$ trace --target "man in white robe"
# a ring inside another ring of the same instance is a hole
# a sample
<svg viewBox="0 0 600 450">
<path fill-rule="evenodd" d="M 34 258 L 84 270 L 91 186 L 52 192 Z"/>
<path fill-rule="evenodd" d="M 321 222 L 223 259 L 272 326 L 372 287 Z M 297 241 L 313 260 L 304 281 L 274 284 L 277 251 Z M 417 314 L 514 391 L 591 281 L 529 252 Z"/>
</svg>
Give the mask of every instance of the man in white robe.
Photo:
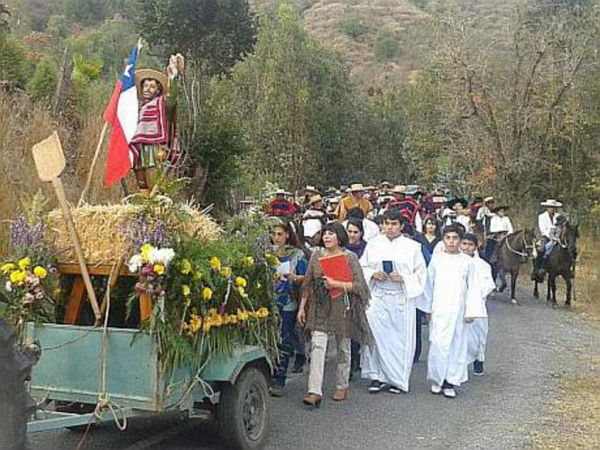
<svg viewBox="0 0 600 450">
<path fill-rule="evenodd" d="M 486 261 L 479 257 L 477 250 L 478 246 L 478 239 L 476 235 L 472 234 L 467 234 L 462 238 L 461 245 L 461 251 L 465 254 L 472 257 L 475 264 L 475 268 L 479 286 L 482 305 L 482 308 L 487 317 L 477 318 L 467 326 L 468 332 L 468 362 L 473 364 L 473 374 L 479 376 L 484 375 L 485 350 L 488 332 L 488 323 L 486 301 L 488 295 L 494 290 L 495 286 L 490 265 Z"/>
<path fill-rule="evenodd" d="M 400 211 L 393 209 L 384 213 L 384 233 L 368 242 L 361 260 L 365 276 L 371 291 L 371 302 L 366 314 L 375 339 L 375 346 L 363 348 L 362 361 L 362 377 L 372 379 L 368 392 L 375 393 L 387 388 L 391 393 L 409 392 L 409 383 L 416 343 L 416 302 L 423 292 L 426 274 L 426 267 L 420 244 L 401 235 L 404 219 Z"/>
<path fill-rule="evenodd" d="M 472 322 L 475 318 L 487 317 L 482 305 L 475 266 L 472 258 L 460 252 L 461 228 L 454 224 L 444 228 L 443 237 L 446 251 L 434 253 L 428 268 L 427 281 L 423 299 L 419 306 L 421 310 L 431 313 L 428 364 L 427 378 L 432 382 L 431 391 L 435 394 L 443 393 L 447 398 L 454 398 L 456 394 L 454 387 L 468 380 L 468 355 L 467 351 L 468 341 L 467 324 Z"/>
</svg>

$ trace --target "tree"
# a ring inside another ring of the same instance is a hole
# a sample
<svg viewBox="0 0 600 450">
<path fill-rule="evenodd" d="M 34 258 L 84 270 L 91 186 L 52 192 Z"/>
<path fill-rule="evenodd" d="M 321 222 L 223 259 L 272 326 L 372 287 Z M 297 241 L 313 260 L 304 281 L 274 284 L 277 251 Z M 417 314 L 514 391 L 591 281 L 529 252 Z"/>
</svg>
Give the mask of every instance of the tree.
<svg viewBox="0 0 600 450">
<path fill-rule="evenodd" d="M 32 78 L 27 84 L 27 91 L 35 100 L 46 101 L 50 100 L 56 90 L 57 78 L 57 68 L 54 62 L 48 58 L 43 58 L 37 65 Z"/>
<path fill-rule="evenodd" d="M 247 0 L 132 0 L 135 13 L 135 23 L 140 34 L 152 44 L 162 46 L 166 55 L 178 52 L 182 53 L 194 61 L 201 63 L 204 72 L 209 75 L 221 73 L 230 69 L 235 63 L 252 50 L 256 31 L 256 20 Z"/>
</svg>

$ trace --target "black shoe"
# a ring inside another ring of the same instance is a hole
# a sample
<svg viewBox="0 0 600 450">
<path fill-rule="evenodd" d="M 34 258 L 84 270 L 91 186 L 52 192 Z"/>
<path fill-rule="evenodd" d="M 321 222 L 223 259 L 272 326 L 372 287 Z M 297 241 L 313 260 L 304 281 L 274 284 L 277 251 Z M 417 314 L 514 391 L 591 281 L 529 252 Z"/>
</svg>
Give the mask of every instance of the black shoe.
<svg viewBox="0 0 600 450">
<path fill-rule="evenodd" d="M 383 383 L 377 380 L 372 380 L 368 388 L 368 392 L 373 393 L 378 393 L 383 390 L 386 386 L 386 383 Z"/>
<path fill-rule="evenodd" d="M 292 369 L 292 373 L 296 374 L 301 373 L 303 372 L 303 368 L 306 362 L 306 356 L 297 354 L 295 358 L 295 360 L 294 365 Z"/>
<path fill-rule="evenodd" d="M 269 394 L 273 397 L 283 397 L 284 395 L 284 390 L 283 386 L 273 385 L 269 390 Z"/>
<path fill-rule="evenodd" d="M 393 394 L 400 394 L 404 392 L 403 390 L 396 386 L 391 385 L 388 387 L 388 391 Z"/>
<path fill-rule="evenodd" d="M 473 364 L 473 374 L 477 376 L 483 376 L 485 372 L 484 371 L 484 363 L 481 361 L 476 360 Z"/>
</svg>

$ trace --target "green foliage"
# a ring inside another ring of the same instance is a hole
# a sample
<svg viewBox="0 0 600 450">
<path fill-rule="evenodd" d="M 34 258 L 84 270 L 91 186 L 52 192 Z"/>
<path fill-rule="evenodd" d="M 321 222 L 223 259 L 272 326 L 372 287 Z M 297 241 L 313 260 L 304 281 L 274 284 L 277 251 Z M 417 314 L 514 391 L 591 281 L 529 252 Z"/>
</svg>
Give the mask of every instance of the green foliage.
<svg viewBox="0 0 600 450">
<path fill-rule="evenodd" d="M 68 19 L 62 15 L 55 15 L 51 16 L 46 27 L 46 32 L 49 33 L 52 38 L 54 44 L 56 45 L 64 41 L 68 37 L 70 32 Z"/>
<path fill-rule="evenodd" d="M 339 31 L 355 39 L 359 38 L 370 33 L 371 29 L 364 20 L 359 17 L 358 14 L 348 14 L 340 19 L 336 26 Z"/>
<path fill-rule="evenodd" d="M 8 8 L 5 4 L 1 3 L 0 4 L 0 34 L 4 34 L 9 32 L 10 31 L 9 22 L 10 12 Z"/>
<path fill-rule="evenodd" d="M 7 83 L 11 85 L 16 85 L 23 86 L 27 67 L 26 65 L 24 52 L 18 44 L 8 37 L 0 34 L 0 82 Z"/>
<path fill-rule="evenodd" d="M 105 0 L 62 0 L 62 11 L 69 21 L 76 22 L 86 25 L 96 24 L 104 21 L 109 10 L 108 7 L 108 2 Z"/>
<path fill-rule="evenodd" d="M 43 58 L 37 65 L 34 73 L 27 85 L 27 91 L 34 99 L 42 101 L 47 101 L 51 99 L 55 92 L 57 83 L 57 68 L 55 63 L 49 58 Z"/>
<path fill-rule="evenodd" d="M 398 56 L 399 46 L 396 35 L 392 27 L 386 25 L 381 29 L 376 34 L 373 46 L 373 52 L 377 61 L 383 62 L 391 60 Z"/>
<path fill-rule="evenodd" d="M 19 0 L 18 5 L 18 17 L 29 30 L 34 31 L 43 31 L 47 26 L 49 18 L 54 15 L 61 13 L 61 4 L 62 0 Z"/>
<path fill-rule="evenodd" d="M 102 68 L 102 63 L 95 61 L 85 60 L 82 55 L 76 54 L 73 58 L 73 66 L 74 74 L 80 75 L 91 81 L 99 78 Z"/>
<path fill-rule="evenodd" d="M 204 71 L 209 74 L 218 74 L 226 71 L 253 48 L 256 22 L 247 0 L 205 0 L 201 1 L 189 0 L 182 1 L 172 0 L 132 0 L 135 11 L 135 23 L 140 34 L 152 44 L 163 47 L 165 56 L 178 51 L 202 64 Z"/>
</svg>

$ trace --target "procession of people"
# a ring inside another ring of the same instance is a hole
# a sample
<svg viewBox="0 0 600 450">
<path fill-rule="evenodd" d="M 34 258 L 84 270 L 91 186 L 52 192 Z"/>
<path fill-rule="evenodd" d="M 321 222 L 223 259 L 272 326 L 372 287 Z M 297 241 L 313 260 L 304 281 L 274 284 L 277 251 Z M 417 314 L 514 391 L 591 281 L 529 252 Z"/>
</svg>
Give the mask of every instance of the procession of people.
<svg viewBox="0 0 600 450">
<path fill-rule="evenodd" d="M 409 393 L 412 367 L 421 358 L 423 325 L 429 326 L 429 348 L 427 358 L 427 377 L 433 393 L 454 399 L 457 387 L 469 380 L 469 366 L 474 376 L 483 376 L 488 327 L 487 297 L 495 290 L 498 271 L 498 247 L 515 230 L 508 214 L 509 206 L 496 203 L 495 197 L 475 197 L 470 201 L 461 197 L 450 197 L 447 191 L 438 189 L 427 192 L 417 186 L 394 185 L 384 180 L 378 187 L 356 184 L 320 190 L 308 185 L 301 201 L 295 201 L 291 193 L 279 188 L 265 213 L 294 226 L 286 228 L 276 222 L 271 229 L 275 255 L 280 255 L 282 243 L 294 242 L 294 252 L 306 261 L 302 270 L 286 270 L 276 282 L 277 292 L 283 284 L 297 290 L 296 301 L 281 301 L 281 359 L 271 394 L 282 397 L 286 369 L 295 352 L 294 373 L 302 372 L 305 361 L 309 361 L 308 390 L 302 403 L 313 408 L 320 407 L 323 395 L 323 375 L 327 342 L 334 336 L 337 348 L 337 366 L 333 401 L 342 401 L 349 397 L 350 381 L 358 377 L 368 380 L 368 392 L 375 394 L 384 391 L 394 394 Z M 550 198 L 540 204 L 548 210 L 540 215 L 538 222 L 543 239 L 539 244 L 536 277 L 543 271 L 543 260 L 557 240 L 563 220 L 557 210 L 563 205 Z M 295 316 L 298 325 L 292 328 L 290 316 Z"/>
</svg>

